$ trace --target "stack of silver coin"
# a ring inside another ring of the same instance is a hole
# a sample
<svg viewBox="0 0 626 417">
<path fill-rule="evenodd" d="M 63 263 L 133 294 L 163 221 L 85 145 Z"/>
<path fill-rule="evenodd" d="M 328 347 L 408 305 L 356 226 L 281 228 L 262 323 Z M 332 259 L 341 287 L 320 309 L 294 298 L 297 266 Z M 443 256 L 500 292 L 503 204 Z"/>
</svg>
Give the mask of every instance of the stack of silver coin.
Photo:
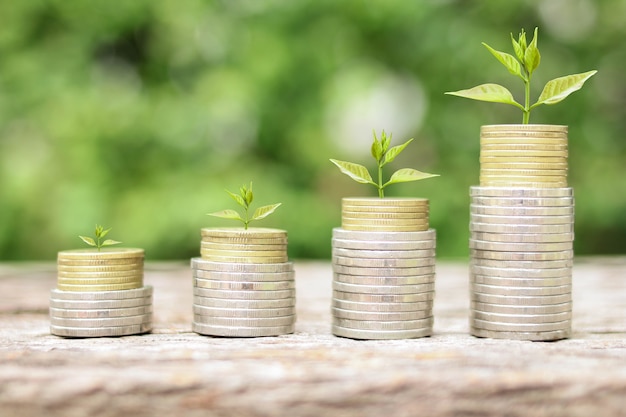
<svg viewBox="0 0 626 417">
<path fill-rule="evenodd" d="M 408 232 L 358 231 L 335 228 L 333 232 L 332 245 L 333 288 L 332 311 L 332 333 L 337 336 L 358 339 L 402 339 L 428 336 L 432 335 L 433 317 L 432 311 L 435 287 L 435 252 L 436 238 L 434 230 Z"/>
<path fill-rule="evenodd" d="M 231 337 L 248 337 L 277 336 L 294 332 L 296 318 L 295 307 L 295 274 L 292 263 L 287 260 L 287 234 L 284 230 L 261 228 L 208 228 L 202 229 L 201 258 L 192 258 L 191 263 L 193 274 L 194 297 L 193 308 L 194 316 L 192 326 L 194 332 L 205 335 Z"/>
<path fill-rule="evenodd" d="M 101 251 L 87 250 L 60 251 L 57 258 L 58 277 L 57 288 L 51 291 L 50 308 L 51 334 L 67 337 L 97 337 L 130 335 L 148 332 L 152 329 L 152 287 L 143 285 L 143 275 L 144 253 L 143 249 L 102 249 Z"/>
<path fill-rule="evenodd" d="M 572 188 L 479 187 L 470 187 L 471 202 L 470 217 L 470 274 L 471 296 L 470 329 L 474 336 L 496 338 L 543 341 L 556 340 L 569 337 L 571 330 L 572 302 L 571 291 L 572 286 L 574 203 Z"/>
</svg>

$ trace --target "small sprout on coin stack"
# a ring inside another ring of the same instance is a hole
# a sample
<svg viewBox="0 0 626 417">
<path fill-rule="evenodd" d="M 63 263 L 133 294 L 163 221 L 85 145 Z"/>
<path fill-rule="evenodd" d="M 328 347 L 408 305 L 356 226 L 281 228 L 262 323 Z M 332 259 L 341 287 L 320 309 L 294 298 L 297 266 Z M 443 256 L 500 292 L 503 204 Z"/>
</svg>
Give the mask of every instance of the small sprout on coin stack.
<svg viewBox="0 0 626 417">
<path fill-rule="evenodd" d="M 114 245 L 122 243 L 122 242 L 117 241 L 110 239 L 102 240 L 109 232 L 112 228 L 106 229 L 100 225 L 96 225 L 95 230 L 95 239 L 90 237 L 80 236 L 79 234 L 79 238 L 84 242 L 90 246 L 96 247 L 100 253 L 102 247 Z"/>
<path fill-rule="evenodd" d="M 403 144 L 389 148 L 392 135 L 387 136 L 383 129 L 380 140 L 377 137 L 375 132 L 373 133 L 374 139 L 371 149 L 371 153 L 377 162 L 378 172 L 378 183 L 374 182 L 369 172 L 365 166 L 358 164 L 332 159 L 329 160 L 338 167 L 342 172 L 359 183 L 372 184 L 378 189 L 379 198 L 384 198 L 384 188 L 391 184 L 405 182 L 410 182 L 438 176 L 438 174 L 433 174 L 422 172 L 409 168 L 400 169 L 393 173 L 387 182 L 383 182 L 383 167 L 395 159 L 413 139 L 410 139 Z"/>
<path fill-rule="evenodd" d="M 541 58 L 537 45 L 538 28 L 535 28 L 533 39 L 528 45 L 523 28 L 516 41 L 511 33 L 511 39 L 515 56 L 495 50 L 484 42 L 483 44 L 499 62 L 503 64 L 510 73 L 520 78 L 524 84 L 525 98 L 524 105 L 517 102 L 510 91 L 501 85 L 490 83 L 481 85 L 468 89 L 444 93 L 475 100 L 510 104 L 522 110 L 523 114 L 522 124 L 529 124 L 530 110 L 542 104 L 551 105 L 564 100 L 567 96 L 581 88 L 585 82 L 597 72 L 596 70 L 556 78 L 547 82 L 537 101 L 530 105 L 530 85 L 532 74 L 539 65 Z"/>
<path fill-rule="evenodd" d="M 240 193 L 238 195 L 227 190 L 226 191 L 240 206 L 244 208 L 244 215 L 242 216 L 237 211 L 229 209 L 207 214 L 208 215 L 221 218 L 241 221 L 244 225 L 244 229 L 247 230 L 250 222 L 263 219 L 273 213 L 282 203 L 273 204 L 260 207 L 255 210 L 251 218 L 249 214 L 250 206 L 253 200 L 252 181 L 248 187 L 245 184 L 240 187 Z"/>
</svg>

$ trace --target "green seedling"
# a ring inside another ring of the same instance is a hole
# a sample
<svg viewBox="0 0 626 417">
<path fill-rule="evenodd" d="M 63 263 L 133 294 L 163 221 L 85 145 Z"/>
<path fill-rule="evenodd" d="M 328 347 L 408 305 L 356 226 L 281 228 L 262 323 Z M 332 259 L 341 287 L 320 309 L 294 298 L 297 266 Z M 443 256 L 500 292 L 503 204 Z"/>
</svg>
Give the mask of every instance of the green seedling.
<svg viewBox="0 0 626 417">
<path fill-rule="evenodd" d="M 250 206 L 254 198 L 252 190 L 252 181 L 248 187 L 245 185 L 241 186 L 239 195 L 226 190 L 226 191 L 244 210 L 244 214 L 243 216 L 238 212 L 234 210 L 224 210 L 206 214 L 208 215 L 221 218 L 241 221 L 244 225 L 244 229 L 247 230 L 250 222 L 263 219 L 273 213 L 282 203 L 273 204 L 260 207 L 255 210 L 251 217 L 249 214 Z"/>
<path fill-rule="evenodd" d="M 572 93 L 580 89 L 589 78 L 596 74 L 596 70 L 556 78 L 546 83 L 538 99 L 534 104 L 530 105 L 530 88 L 532 75 L 539 65 L 541 58 L 537 45 L 538 28 L 535 28 L 534 36 L 531 42 L 527 45 L 526 34 L 523 29 L 516 40 L 511 33 L 511 39 L 515 56 L 494 49 L 485 43 L 482 43 L 499 62 L 503 64 L 510 73 L 518 77 L 523 81 L 525 95 L 524 106 L 516 101 L 510 91 L 501 85 L 490 83 L 481 85 L 468 89 L 444 93 L 451 95 L 482 101 L 510 104 L 522 110 L 523 114 L 522 123 L 528 125 L 531 110 L 542 104 L 550 105 L 555 104 L 563 100 Z"/>
<path fill-rule="evenodd" d="M 371 184 L 377 188 L 380 199 L 384 197 L 384 188 L 391 184 L 415 181 L 438 176 L 437 174 L 431 174 L 422 172 L 409 168 L 400 169 L 393 173 L 387 182 L 383 182 L 383 167 L 395 159 L 413 139 L 410 139 L 403 144 L 389 148 L 392 135 L 387 136 L 382 130 L 380 141 L 377 137 L 375 132 L 373 133 L 374 139 L 371 149 L 371 153 L 377 162 L 378 172 L 378 183 L 374 182 L 369 172 L 365 166 L 349 162 L 332 159 L 329 160 L 334 164 L 345 174 L 359 183 Z"/>
<path fill-rule="evenodd" d="M 104 227 L 96 224 L 95 231 L 95 239 L 90 237 L 80 236 L 79 237 L 81 240 L 90 246 L 96 247 L 100 251 L 104 247 L 119 244 L 123 242 L 121 242 L 110 239 L 102 240 L 108 234 L 111 229 L 104 229 Z"/>
</svg>

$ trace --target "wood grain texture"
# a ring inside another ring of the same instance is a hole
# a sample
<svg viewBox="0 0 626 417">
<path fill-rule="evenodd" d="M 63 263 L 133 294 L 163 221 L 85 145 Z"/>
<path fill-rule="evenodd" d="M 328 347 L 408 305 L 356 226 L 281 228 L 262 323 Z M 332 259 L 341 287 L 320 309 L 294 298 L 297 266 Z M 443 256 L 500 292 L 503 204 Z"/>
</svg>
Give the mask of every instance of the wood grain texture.
<svg viewBox="0 0 626 417">
<path fill-rule="evenodd" d="M 129 416 L 138 417 L 158 415 L 185 416 L 432 416 L 626 416 L 626 258 L 578 259 L 574 271 L 574 334 L 571 339 L 552 343 L 508 341 L 473 338 L 468 333 L 468 266 L 464 263 L 438 262 L 434 337 L 395 341 L 355 341 L 330 335 L 331 268 L 327 262 L 296 262 L 298 320 L 295 334 L 280 337 L 245 339 L 203 337 L 191 332 L 191 273 L 187 262 L 157 264 L 148 262 L 145 282 L 155 287 L 154 304 L 155 329 L 151 334 L 119 338 L 65 339 L 49 335 L 48 304 L 49 290 L 55 286 L 55 264 L 0 264 L 0 416 Z"/>
</svg>

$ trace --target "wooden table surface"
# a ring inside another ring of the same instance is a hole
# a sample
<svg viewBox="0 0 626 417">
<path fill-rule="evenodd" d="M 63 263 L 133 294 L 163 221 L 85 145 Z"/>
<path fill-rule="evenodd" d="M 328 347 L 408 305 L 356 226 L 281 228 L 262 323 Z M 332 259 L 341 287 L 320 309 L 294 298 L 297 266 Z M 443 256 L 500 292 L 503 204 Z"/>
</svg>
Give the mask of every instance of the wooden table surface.
<svg viewBox="0 0 626 417">
<path fill-rule="evenodd" d="M 0 264 L 0 416 L 269 416 L 524 416 L 564 416 L 599 417 L 626 416 L 626 257 L 577 259 L 574 269 L 574 333 L 571 339 L 549 343 L 478 339 L 468 335 L 468 268 L 466 262 L 438 262 L 437 272 L 434 337 L 393 341 L 359 341 L 335 337 L 330 334 L 331 269 L 329 262 L 295 262 L 298 318 L 295 334 L 279 337 L 246 339 L 205 337 L 191 332 L 192 286 L 188 262 L 146 263 L 146 283 L 154 286 L 154 332 L 145 335 L 116 338 L 64 339 L 49 334 L 48 306 L 49 290 L 55 286 L 55 264 Z"/>
</svg>

